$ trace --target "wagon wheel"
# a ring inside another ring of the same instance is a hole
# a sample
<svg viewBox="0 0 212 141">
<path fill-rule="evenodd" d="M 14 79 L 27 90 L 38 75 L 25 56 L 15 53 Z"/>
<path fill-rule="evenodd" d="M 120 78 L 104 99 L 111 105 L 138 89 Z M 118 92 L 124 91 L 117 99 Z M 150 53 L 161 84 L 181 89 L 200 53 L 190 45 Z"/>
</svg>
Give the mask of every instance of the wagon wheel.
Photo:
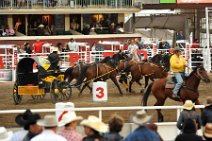
<svg viewBox="0 0 212 141">
<path fill-rule="evenodd" d="M 45 93 L 41 95 L 31 95 L 32 99 L 35 100 L 43 100 L 45 97 L 46 93 Z"/>
<path fill-rule="evenodd" d="M 59 98 L 61 101 L 65 100 L 69 100 L 70 99 L 72 94 L 72 90 L 70 86 L 69 88 L 69 83 L 65 81 L 60 82 L 58 83 L 58 87 L 61 89 L 59 89 L 60 95 L 59 93 Z"/>
<path fill-rule="evenodd" d="M 17 81 L 14 85 L 13 90 L 13 95 L 14 103 L 16 104 L 20 104 L 22 100 L 22 96 L 20 95 L 18 95 L 18 86 Z"/>
<path fill-rule="evenodd" d="M 53 105 L 54 104 L 58 101 L 59 94 L 60 93 L 55 91 L 58 89 L 57 86 L 57 80 L 53 80 L 51 83 L 50 88 L 50 94 Z"/>
</svg>

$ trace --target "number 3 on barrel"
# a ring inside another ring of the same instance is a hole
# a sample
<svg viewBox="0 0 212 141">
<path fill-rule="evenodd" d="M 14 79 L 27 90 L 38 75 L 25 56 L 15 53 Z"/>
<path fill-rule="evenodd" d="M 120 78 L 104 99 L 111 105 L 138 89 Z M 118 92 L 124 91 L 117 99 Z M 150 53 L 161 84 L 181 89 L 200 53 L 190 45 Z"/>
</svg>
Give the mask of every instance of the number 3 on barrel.
<svg viewBox="0 0 212 141">
<path fill-rule="evenodd" d="M 96 92 L 96 97 L 99 98 L 103 98 L 104 96 L 104 89 L 102 87 L 98 87 L 96 90 L 97 94 Z"/>
</svg>

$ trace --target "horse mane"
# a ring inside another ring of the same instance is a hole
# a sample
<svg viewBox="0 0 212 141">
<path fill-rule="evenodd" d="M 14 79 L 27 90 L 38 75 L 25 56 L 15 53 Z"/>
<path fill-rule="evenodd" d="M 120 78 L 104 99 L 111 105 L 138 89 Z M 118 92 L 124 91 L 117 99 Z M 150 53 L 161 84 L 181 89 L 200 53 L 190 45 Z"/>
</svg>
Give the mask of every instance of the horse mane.
<svg viewBox="0 0 212 141">
<path fill-rule="evenodd" d="M 186 79 L 184 80 L 186 80 L 192 76 L 197 70 L 197 69 L 203 67 L 201 66 L 196 66 L 193 70 L 189 75 L 190 76 L 186 77 Z"/>
</svg>

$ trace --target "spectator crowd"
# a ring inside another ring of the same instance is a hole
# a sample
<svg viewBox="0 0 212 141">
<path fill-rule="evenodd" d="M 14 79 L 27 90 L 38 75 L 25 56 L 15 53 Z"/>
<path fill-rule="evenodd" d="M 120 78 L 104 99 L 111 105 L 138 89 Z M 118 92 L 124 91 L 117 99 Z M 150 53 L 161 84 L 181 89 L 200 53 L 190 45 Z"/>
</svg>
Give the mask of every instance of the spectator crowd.
<svg viewBox="0 0 212 141">
<path fill-rule="evenodd" d="M 125 137 L 124 137 L 119 133 L 123 130 L 124 121 L 123 117 L 119 116 L 118 114 L 114 114 L 108 119 L 107 124 L 94 115 L 90 115 L 86 118 L 79 116 L 73 111 L 66 111 L 61 114 L 57 119 L 55 115 L 45 115 L 43 120 L 40 115 L 32 112 L 28 108 L 24 113 L 18 114 L 15 119 L 16 123 L 22 128 L 20 130 L 14 133 L 8 130 L 4 127 L 0 127 L 0 141 L 163 141 L 163 139 L 160 135 L 157 130 L 157 125 L 151 121 L 152 116 L 148 115 L 145 110 L 140 110 L 130 117 L 130 121 L 137 125 L 136 129 Z M 201 117 L 195 110 L 195 104 L 190 100 L 186 100 L 183 106 L 183 110 L 180 114 L 180 116 L 177 122 L 177 127 L 180 131 L 180 133 L 175 139 L 175 141 L 204 141 L 202 140 L 211 141 L 212 139 L 212 97 L 208 97 L 206 100 L 205 107 L 203 110 Z M 84 129 L 84 136 L 80 134 L 77 129 L 79 123 Z M 203 128 L 203 136 L 200 136 L 196 133 L 199 128 Z"/>
</svg>

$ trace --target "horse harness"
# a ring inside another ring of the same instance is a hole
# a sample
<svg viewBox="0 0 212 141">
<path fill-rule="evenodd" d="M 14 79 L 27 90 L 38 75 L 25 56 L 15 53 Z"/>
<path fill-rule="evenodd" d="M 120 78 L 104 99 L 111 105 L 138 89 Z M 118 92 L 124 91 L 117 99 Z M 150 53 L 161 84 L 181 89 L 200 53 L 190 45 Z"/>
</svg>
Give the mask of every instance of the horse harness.
<svg viewBox="0 0 212 141">
<path fill-rule="evenodd" d="M 114 68 L 113 68 L 106 64 L 105 63 L 103 64 L 106 69 L 107 72 L 101 75 L 99 75 L 99 71 L 98 67 L 99 69 L 98 64 L 97 62 L 96 67 L 96 78 L 95 76 L 94 80 L 99 78 L 100 78 L 118 69 L 118 67 Z M 113 69 L 109 71 L 108 68 Z M 91 80 L 88 81 L 90 81 L 93 80 L 92 78 Z"/>
</svg>

